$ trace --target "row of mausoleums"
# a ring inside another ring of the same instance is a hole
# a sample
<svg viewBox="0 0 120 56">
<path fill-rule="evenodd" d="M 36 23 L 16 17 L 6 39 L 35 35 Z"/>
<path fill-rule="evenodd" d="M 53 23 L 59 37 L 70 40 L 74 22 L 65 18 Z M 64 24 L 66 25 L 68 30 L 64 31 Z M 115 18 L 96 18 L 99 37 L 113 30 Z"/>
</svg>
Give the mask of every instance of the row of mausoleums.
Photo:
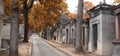
<svg viewBox="0 0 120 56">
<path fill-rule="evenodd" d="M 10 28 L 11 24 L 10 25 L 11 21 L 10 23 L 11 16 L 9 16 L 5 15 L 4 7 L 5 9 L 4 5 L 3 0 L 0 0 L 0 50 L 3 49 L 8 49 L 10 44 L 9 41 L 10 43 L 10 30 L 11 26 Z M 24 29 L 23 30 L 24 26 L 21 24 L 18 26 L 20 26 L 19 30 L 19 34 L 21 35 L 25 34 L 23 33 Z"/>
<path fill-rule="evenodd" d="M 119 14 L 120 10 L 120 5 L 116 6 L 114 6 L 106 4 L 100 4 L 96 6 L 89 10 L 88 13 L 90 17 L 89 19 L 85 20 L 83 20 L 83 23 L 82 28 L 83 26 L 82 34 L 83 46 L 84 50 L 88 51 L 86 52 L 91 52 L 95 54 L 102 55 L 113 56 L 111 55 L 116 56 L 114 55 L 120 56 L 119 51 L 120 53 L 120 44 L 119 46 L 120 40 L 119 42 L 120 38 L 120 12 Z M 68 15 L 62 14 L 61 18 L 58 22 L 57 24 L 57 28 L 55 32 L 54 33 L 54 40 L 57 42 L 61 43 L 68 44 L 73 47 L 75 46 L 76 40 L 76 29 L 75 31 L 76 27 L 76 19 L 69 19 Z M 117 40 L 119 41 L 116 41 Z"/>
</svg>

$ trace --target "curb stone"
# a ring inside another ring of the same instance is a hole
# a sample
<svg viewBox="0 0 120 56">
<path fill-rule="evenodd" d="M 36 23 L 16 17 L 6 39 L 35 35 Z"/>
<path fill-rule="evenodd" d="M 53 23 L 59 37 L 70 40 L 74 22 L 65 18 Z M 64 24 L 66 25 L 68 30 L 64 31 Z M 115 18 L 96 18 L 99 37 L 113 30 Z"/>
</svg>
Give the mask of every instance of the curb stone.
<svg viewBox="0 0 120 56">
<path fill-rule="evenodd" d="M 30 43 L 30 47 L 28 56 L 32 56 L 31 49 L 32 51 L 31 47 L 32 48 Z"/>
</svg>

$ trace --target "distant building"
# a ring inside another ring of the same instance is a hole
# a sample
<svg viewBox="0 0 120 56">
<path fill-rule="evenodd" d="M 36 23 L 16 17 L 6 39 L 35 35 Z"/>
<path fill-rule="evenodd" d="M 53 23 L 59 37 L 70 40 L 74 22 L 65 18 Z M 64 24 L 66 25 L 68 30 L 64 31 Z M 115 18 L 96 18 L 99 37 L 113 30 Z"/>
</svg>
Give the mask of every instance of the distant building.
<svg viewBox="0 0 120 56">
<path fill-rule="evenodd" d="M 0 0 L 0 49 L 1 47 L 1 41 L 2 43 L 1 36 L 2 38 L 1 33 L 1 32 L 3 24 L 4 12 L 4 7 L 3 0 Z"/>
<path fill-rule="evenodd" d="M 9 48 L 9 44 L 11 44 L 9 42 L 10 41 L 11 22 L 10 19 L 11 19 L 11 16 L 4 16 L 4 19 L 3 19 L 3 24 L 1 29 L 1 39 L 2 41 L 1 41 L 1 48 Z M 24 34 L 24 25 L 22 24 L 19 25 L 19 36 L 21 36 L 19 37 L 21 40 L 22 38 L 20 38 L 20 37 L 23 37 Z M 22 36 L 21 35 L 22 35 Z"/>
<path fill-rule="evenodd" d="M 9 16 L 5 15 L 4 6 L 3 1 L 5 0 L 0 0 L 0 48 L 9 48 L 9 46 L 10 42 L 9 44 L 10 38 L 10 33 L 11 23 L 10 19 L 11 21 L 11 16 Z M 23 30 L 24 32 L 23 25 L 20 24 L 19 34 L 22 35 L 20 34 L 24 34 L 24 33 Z"/>
<path fill-rule="evenodd" d="M 62 14 L 59 21 L 57 23 L 57 29 L 55 34 L 56 36 L 56 42 L 67 44 L 72 45 L 70 46 L 75 46 L 75 24 L 76 20 L 74 19 L 69 18 L 66 14 Z"/>
<path fill-rule="evenodd" d="M 57 32 L 56 36 L 56 40 L 57 42 L 61 42 L 62 43 L 63 34 L 65 37 L 65 31 L 63 32 L 64 27 L 65 29 L 66 24 L 70 23 L 69 22 L 69 18 L 66 16 L 68 15 L 62 14 L 59 20 L 56 25 L 57 25 L 56 34 Z"/>
</svg>

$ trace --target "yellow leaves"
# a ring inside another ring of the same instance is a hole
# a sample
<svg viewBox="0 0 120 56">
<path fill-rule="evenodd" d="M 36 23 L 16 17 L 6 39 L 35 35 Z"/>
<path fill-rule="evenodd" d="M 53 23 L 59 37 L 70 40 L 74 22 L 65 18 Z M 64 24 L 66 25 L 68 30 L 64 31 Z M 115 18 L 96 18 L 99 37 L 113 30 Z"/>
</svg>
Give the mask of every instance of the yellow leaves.
<svg viewBox="0 0 120 56">
<path fill-rule="evenodd" d="M 43 18 L 42 14 L 46 14 L 42 11 L 44 7 L 41 5 L 34 5 L 33 8 L 32 8 L 30 13 L 29 14 L 29 27 L 32 31 L 33 30 L 39 27 L 43 24 Z M 41 7 L 42 7 L 42 8 L 41 9 Z"/>
<path fill-rule="evenodd" d="M 120 0 L 115 0 L 116 3 L 120 3 Z"/>
<path fill-rule="evenodd" d="M 88 13 L 87 15 L 87 10 L 88 10 L 94 7 L 95 6 L 91 3 L 93 2 L 85 1 L 84 2 L 83 14 L 83 19 L 88 19 L 89 17 Z M 77 14 L 76 13 L 72 13 L 68 12 L 68 16 L 71 18 L 77 18 Z"/>
<path fill-rule="evenodd" d="M 86 1 L 84 3 L 84 10 L 88 10 L 92 8 L 93 6 L 92 2 Z"/>
<path fill-rule="evenodd" d="M 68 15 L 71 19 L 76 19 L 77 18 L 77 14 L 71 13 Z"/>
<path fill-rule="evenodd" d="M 36 29 L 41 30 L 45 28 L 49 25 L 53 26 L 59 18 L 62 13 L 67 11 L 67 5 L 64 0 L 38 0 L 41 2 L 38 4 L 34 4 L 33 7 L 29 12 L 30 12 L 29 15 L 29 23 L 28 21 L 29 25 L 29 28 L 32 30 Z M 5 14 L 9 16 L 11 15 L 11 10 L 12 6 L 11 8 L 12 3 L 10 2 L 13 0 L 4 0 L 5 8 Z M 17 4 L 20 10 L 21 15 L 24 11 L 23 10 L 23 2 L 26 0 L 17 0 L 15 1 L 19 3 Z M 20 16 L 20 23 L 24 23 L 24 21 L 23 16 Z M 30 2 L 28 2 L 27 5 L 30 6 Z M 28 0 L 31 1 L 33 0 Z"/>
<path fill-rule="evenodd" d="M 19 22 L 20 24 L 24 24 L 24 18 L 21 14 L 19 17 Z"/>
<path fill-rule="evenodd" d="M 5 11 L 5 15 L 6 15 L 10 16 L 11 14 L 12 4 L 12 0 L 2 0 L 4 1 Z M 23 0 L 15 0 L 16 3 L 14 8 L 19 8 L 21 10 L 22 8 L 22 6 Z M 20 11 L 20 12 L 21 12 L 21 11 Z"/>
<path fill-rule="evenodd" d="M 58 19 L 59 19 L 62 12 L 66 12 L 67 10 L 67 4 L 63 1 L 65 0 L 58 0 L 60 1 L 56 0 L 39 0 L 40 2 L 40 4 L 38 4 L 34 5 L 29 14 L 29 26 L 31 30 L 32 30 L 36 29 L 42 31 L 40 30 L 44 29 L 49 25 L 54 26 L 54 25 Z"/>
<path fill-rule="evenodd" d="M 70 12 L 68 16 L 72 19 L 76 19 L 77 18 L 77 14 L 71 13 Z M 86 13 L 83 13 L 83 19 L 88 19 L 89 17 L 90 16 Z"/>
<path fill-rule="evenodd" d="M 113 5 L 118 5 L 120 2 L 120 0 L 114 0 Z"/>
<path fill-rule="evenodd" d="M 88 19 L 89 17 L 90 16 L 86 13 L 83 14 L 83 19 Z"/>
<path fill-rule="evenodd" d="M 5 11 L 5 15 L 11 15 L 11 9 L 12 1 L 10 0 L 4 0 Z"/>
<path fill-rule="evenodd" d="M 84 3 L 84 10 L 83 15 L 83 19 L 88 19 L 89 17 L 89 16 L 86 11 L 92 8 L 93 8 L 94 4 L 93 6 L 92 2 L 86 1 Z"/>
</svg>

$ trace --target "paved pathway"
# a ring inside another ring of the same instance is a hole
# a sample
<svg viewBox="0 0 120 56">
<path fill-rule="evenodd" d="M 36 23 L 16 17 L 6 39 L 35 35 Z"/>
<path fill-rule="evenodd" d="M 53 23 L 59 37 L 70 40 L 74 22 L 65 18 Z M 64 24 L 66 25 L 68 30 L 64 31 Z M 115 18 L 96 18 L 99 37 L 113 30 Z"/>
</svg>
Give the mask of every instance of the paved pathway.
<svg viewBox="0 0 120 56">
<path fill-rule="evenodd" d="M 61 52 L 48 44 L 41 39 L 41 38 L 36 35 L 33 35 L 33 41 L 32 52 L 32 56 L 68 56 L 62 52 Z"/>
</svg>

